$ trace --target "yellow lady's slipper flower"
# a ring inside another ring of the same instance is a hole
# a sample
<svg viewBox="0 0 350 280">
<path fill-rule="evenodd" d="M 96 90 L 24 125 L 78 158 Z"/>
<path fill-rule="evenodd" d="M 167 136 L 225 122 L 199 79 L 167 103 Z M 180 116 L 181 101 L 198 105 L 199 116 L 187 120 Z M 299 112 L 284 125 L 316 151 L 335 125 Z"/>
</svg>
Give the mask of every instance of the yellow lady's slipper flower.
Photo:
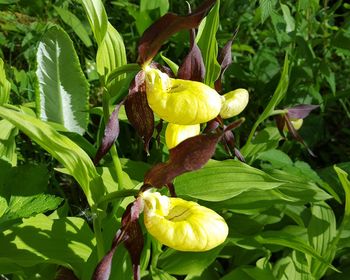
<svg viewBox="0 0 350 280">
<path fill-rule="evenodd" d="M 167 246 L 180 251 L 207 251 L 223 243 L 228 235 L 228 227 L 224 219 L 211 209 L 201 206 L 194 202 L 184 200 L 180 198 L 171 198 L 164 196 L 157 192 L 153 193 L 147 191 L 141 195 L 144 200 L 144 223 L 149 233 L 159 241 Z"/>
<path fill-rule="evenodd" d="M 222 104 L 222 97 L 213 89 L 202 83 L 194 81 L 170 78 L 167 74 L 163 73 L 159 70 L 148 67 L 145 67 L 146 79 L 146 90 L 148 103 L 152 110 L 161 118 L 171 123 L 183 125 L 191 125 L 208 122 L 219 114 Z"/>
<path fill-rule="evenodd" d="M 247 90 L 241 88 L 230 92 L 223 95 L 224 101 L 220 112 L 220 116 L 225 119 L 230 118 L 239 114 L 244 110 L 248 103 L 249 99 L 249 94 Z"/>
<path fill-rule="evenodd" d="M 191 125 L 181 125 L 169 123 L 167 126 L 165 134 L 166 146 L 167 144 L 168 149 L 170 149 L 176 146 L 180 143 L 188 138 L 198 135 L 200 132 L 200 126 L 199 124 Z"/>
</svg>

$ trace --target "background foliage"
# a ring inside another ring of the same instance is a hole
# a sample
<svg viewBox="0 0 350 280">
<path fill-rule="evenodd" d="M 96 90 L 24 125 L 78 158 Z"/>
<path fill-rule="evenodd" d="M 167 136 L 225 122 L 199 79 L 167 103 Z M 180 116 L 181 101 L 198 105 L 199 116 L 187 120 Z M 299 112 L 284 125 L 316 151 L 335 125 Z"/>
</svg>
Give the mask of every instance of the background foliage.
<svg viewBox="0 0 350 280">
<path fill-rule="evenodd" d="M 349 207 L 350 137 L 350 5 L 344 1 L 221 0 L 220 7 L 214 8 L 199 29 L 197 39 L 207 67 L 206 83 L 212 84 L 218 74 L 217 51 L 236 33 L 232 47 L 233 63 L 224 74 L 223 93 L 241 87 L 249 90 L 250 102 L 243 115 L 247 121 L 234 131 L 236 143 L 246 158 L 246 164 L 231 159 L 222 146 L 218 146 L 214 158 L 201 170 L 179 176 L 175 181 L 177 195 L 198 201 L 224 215 L 230 227 L 229 238 L 224 245 L 204 253 L 186 253 L 164 248 L 145 233 L 146 243 L 141 264 L 143 279 L 321 279 L 346 279 L 350 271 Z M 103 135 L 104 125 L 114 104 L 122 99 L 137 68 L 130 67 L 128 72 L 111 81 L 108 77 L 117 67 L 136 62 L 138 40 L 146 28 L 167 11 L 188 14 L 186 2 L 177 0 L 138 1 L 38 0 L 0 0 L 0 106 L 0 157 L 0 277 L 4 279 L 63 279 L 73 272 L 78 279 L 90 279 L 94 266 L 107 250 L 119 225 L 122 211 L 132 199 L 146 171 L 154 164 L 167 159 L 168 155 L 162 132 L 160 146 L 153 138 L 149 156 L 143 150 L 143 143 L 129 124 L 122 107 L 120 115 L 120 135 L 115 147 L 98 168 L 91 162 Z M 278 132 L 272 113 L 298 104 L 315 104 L 321 106 L 305 119 L 300 134 L 317 157 L 312 157 L 303 146 L 288 135 L 284 139 Z M 168 59 L 179 65 L 189 49 L 188 32 L 179 32 L 163 45 L 157 61 L 166 65 Z M 125 248 L 118 248 L 113 263 L 112 279 L 131 279 L 131 264 Z M 194 8 L 203 1 L 189 1 Z M 56 99 L 44 102 L 53 93 Z"/>
</svg>

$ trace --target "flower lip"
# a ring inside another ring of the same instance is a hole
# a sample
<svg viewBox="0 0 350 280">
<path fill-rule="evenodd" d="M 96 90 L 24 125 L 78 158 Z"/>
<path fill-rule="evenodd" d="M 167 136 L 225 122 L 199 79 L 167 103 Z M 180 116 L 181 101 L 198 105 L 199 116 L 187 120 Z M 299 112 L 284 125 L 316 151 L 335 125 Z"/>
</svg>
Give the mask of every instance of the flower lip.
<svg viewBox="0 0 350 280">
<path fill-rule="evenodd" d="M 171 198 L 164 196 L 157 192 L 154 193 L 146 192 L 141 195 L 145 201 L 144 214 L 144 222 L 148 232 L 163 244 L 180 251 L 207 251 L 223 243 L 227 237 L 228 231 L 228 226 L 222 217 L 212 210 L 191 201 L 187 201 L 180 198 Z"/>
<path fill-rule="evenodd" d="M 191 125 L 204 123 L 214 118 L 219 114 L 222 104 L 222 98 L 215 90 L 200 82 L 171 78 L 166 74 L 157 69 L 149 68 L 144 68 L 146 75 L 146 91 L 148 103 L 152 110 L 161 118 L 171 123 L 183 125 Z"/>
</svg>

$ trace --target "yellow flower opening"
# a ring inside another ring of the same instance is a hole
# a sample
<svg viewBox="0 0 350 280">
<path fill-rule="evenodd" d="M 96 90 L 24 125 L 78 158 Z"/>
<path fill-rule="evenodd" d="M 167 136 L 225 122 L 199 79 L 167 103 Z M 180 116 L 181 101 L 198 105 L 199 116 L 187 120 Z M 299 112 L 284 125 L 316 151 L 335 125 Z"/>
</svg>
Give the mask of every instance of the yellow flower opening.
<svg viewBox="0 0 350 280">
<path fill-rule="evenodd" d="M 194 202 L 184 200 L 180 198 L 175 198 L 164 196 L 157 192 L 153 193 L 147 191 L 140 196 L 144 199 L 144 222 L 147 229 L 150 234 L 163 244 L 180 251 L 207 251 L 223 243 L 228 235 L 228 227 L 224 219 L 211 209 L 201 206 Z"/>
<path fill-rule="evenodd" d="M 220 112 L 220 116 L 225 119 L 230 118 L 239 114 L 244 110 L 248 103 L 249 99 L 249 94 L 247 90 L 241 88 L 230 92 L 223 95 L 224 101 Z"/>
<path fill-rule="evenodd" d="M 220 112 L 222 104 L 222 97 L 213 89 L 202 83 L 188 80 L 176 79 L 170 78 L 167 74 L 163 73 L 159 70 L 148 67 L 143 67 L 146 74 L 146 91 L 148 103 L 152 110 L 161 118 L 171 123 L 182 125 L 193 125 L 207 122 L 217 116 Z"/>
<path fill-rule="evenodd" d="M 299 130 L 301 127 L 303 123 L 303 119 L 299 118 L 301 119 L 290 119 L 291 123 L 293 126 L 295 130 Z M 284 131 L 288 131 L 287 125 L 284 126 Z"/>
<path fill-rule="evenodd" d="M 167 126 L 165 134 L 166 146 L 167 144 L 168 149 L 170 149 L 176 146 L 180 143 L 188 138 L 198 135 L 200 132 L 200 126 L 199 124 L 191 125 L 180 125 L 169 123 Z"/>
</svg>

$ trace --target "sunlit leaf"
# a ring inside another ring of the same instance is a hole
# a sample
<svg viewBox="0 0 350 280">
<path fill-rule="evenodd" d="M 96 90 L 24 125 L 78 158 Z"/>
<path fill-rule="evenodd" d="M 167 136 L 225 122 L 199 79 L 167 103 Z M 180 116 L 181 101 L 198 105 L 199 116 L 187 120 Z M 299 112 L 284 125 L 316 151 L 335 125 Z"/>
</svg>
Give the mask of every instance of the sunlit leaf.
<svg viewBox="0 0 350 280">
<path fill-rule="evenodd" d="M 37 57 L 37 68 L 36 73 L 38 80 L 37 104 L 40 116 L 42 120 L 56 122 L 62 125 L 70 131 L 83 134 L 88 124 L 88 108 L 89 85 L 80 67 L 78 58 L 73 46 L 72 42 L 64 30 L 58 27 L 51 27 L 44 35 L 38 46 Z"/>
<path fill-rule="evenodd" d="M 102 184 L 94 166 L 93 163 L 89 157 L 81 148 L 68 138 L 60 134 L 47 124 L 40 120 L 26 114 L 5 108 L 0 105 L 0 116 L 9 121 L 30 138 L 38 144 L 66 167 L 70 175 L 74 177 L 80 185 L 91 206 L 94 200 L 98 200 L 100 195 L 104 192 Z"/>
</svg>

